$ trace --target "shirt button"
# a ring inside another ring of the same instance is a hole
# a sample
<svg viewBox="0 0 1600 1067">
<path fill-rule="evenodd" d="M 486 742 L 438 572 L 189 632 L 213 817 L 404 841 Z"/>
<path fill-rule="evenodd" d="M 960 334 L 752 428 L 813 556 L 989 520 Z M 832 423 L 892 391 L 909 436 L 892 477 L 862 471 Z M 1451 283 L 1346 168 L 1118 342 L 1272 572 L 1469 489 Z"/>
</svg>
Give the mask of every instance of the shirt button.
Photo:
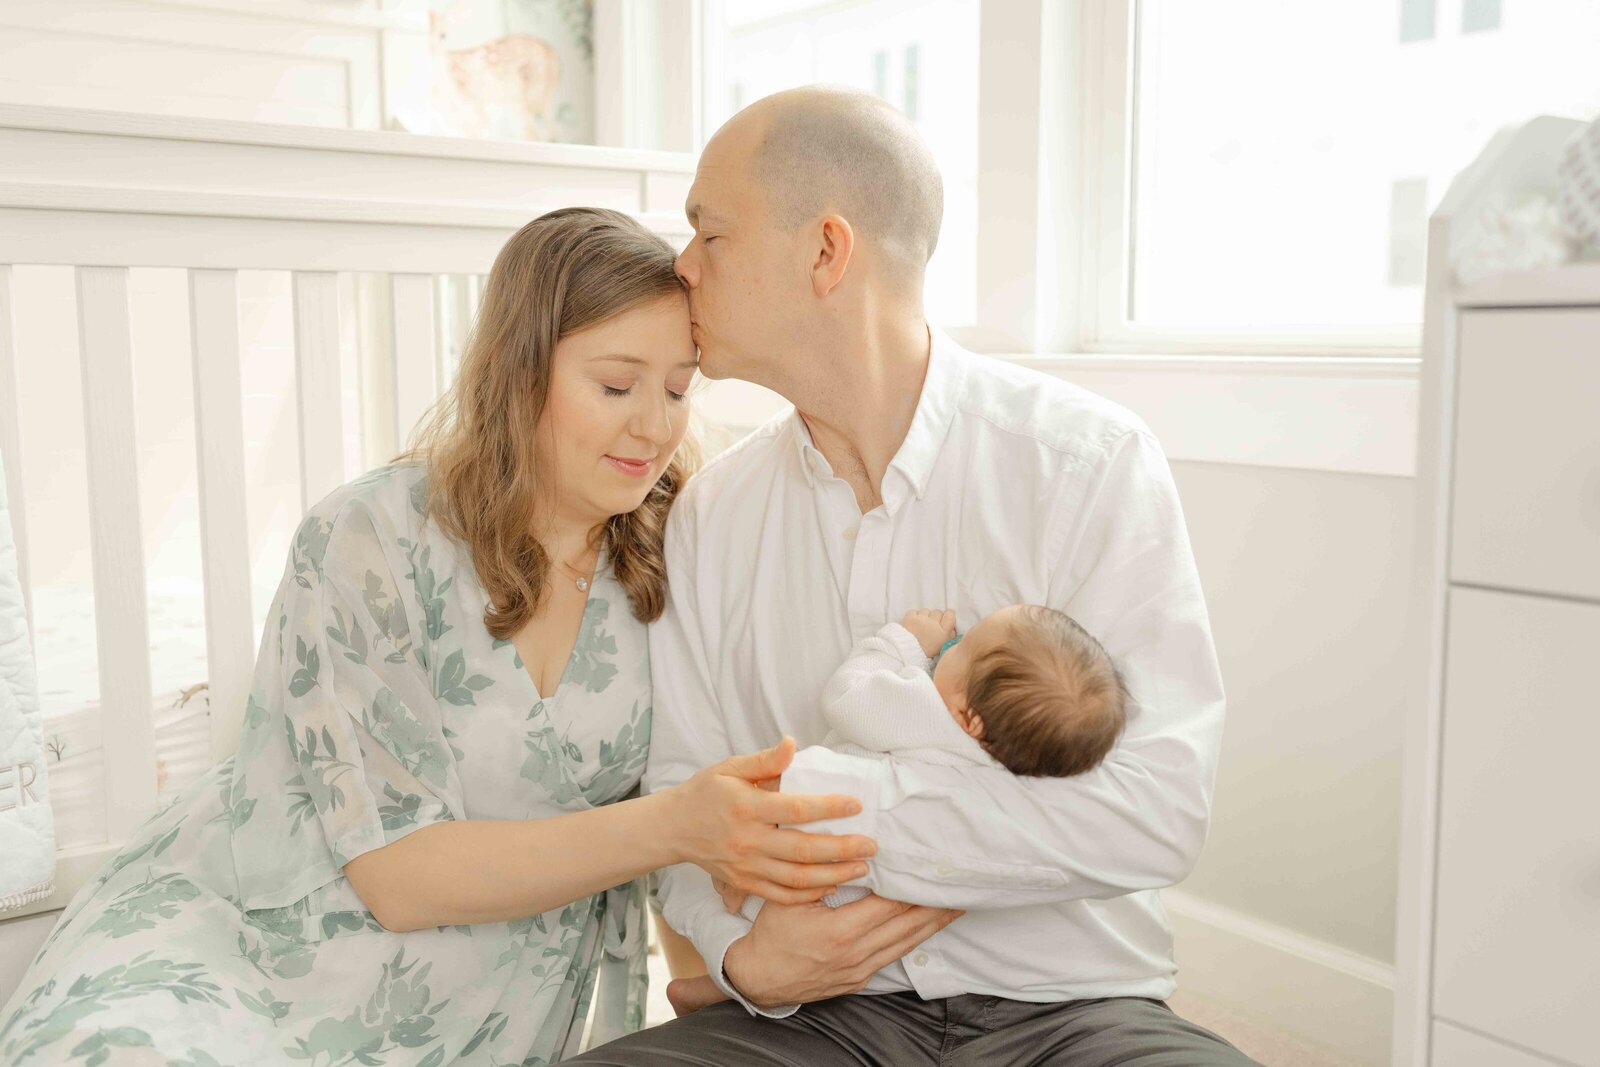
<svg viewBox="0 0 1600 1067">
<path fill-rule="evenodd" d="M 941 863 L 936 868 L 937 874 L 941 876 L 949 876 L 952 872 L 952 867 L 948 864 Z"/>
<path fill-rule="evenodd" d="M 853 541 L 856 539 L 858 532 L 858 527 L 852 527 L 843 531 L 842 536 L 846 541 Z"/>
<path fill-rule="evenodd" d="M 929 958 L 927 952 L 918 952 L 913 958 L 914 965 L 921 967 L 928 963 Z"/>
</svg>

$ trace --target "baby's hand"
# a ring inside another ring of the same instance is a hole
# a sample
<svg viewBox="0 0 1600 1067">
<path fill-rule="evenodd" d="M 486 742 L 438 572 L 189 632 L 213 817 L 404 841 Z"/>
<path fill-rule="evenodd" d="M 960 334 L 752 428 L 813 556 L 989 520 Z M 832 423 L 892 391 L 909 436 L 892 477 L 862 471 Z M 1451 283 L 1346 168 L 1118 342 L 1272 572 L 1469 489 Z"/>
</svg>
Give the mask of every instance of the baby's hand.
<svg viewBox="0 0 1600 1067">
<path fill-rule="evenodd" d="M 915 637 L 927 656 L 934 657 L 945 642 L 956 635 L 956 619 L 953 610 L 921 609 L 908 612 L 900 624 Z"/>
</svg>

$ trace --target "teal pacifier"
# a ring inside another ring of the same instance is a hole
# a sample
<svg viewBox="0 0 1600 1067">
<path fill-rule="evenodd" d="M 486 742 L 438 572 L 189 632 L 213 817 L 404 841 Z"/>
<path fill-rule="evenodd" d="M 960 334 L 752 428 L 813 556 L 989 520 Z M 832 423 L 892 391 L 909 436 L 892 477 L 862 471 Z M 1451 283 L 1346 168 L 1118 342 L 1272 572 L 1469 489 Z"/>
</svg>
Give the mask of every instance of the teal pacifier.
<svg viewBox="0 0 1600 1067">
<path fill-rule="evenodd" d="M 964 635 L 959 634 L 947 640 L 938 650 L 933 658 L 933 664 L 936 666 L 940 658 L 951 648 L 962 640 Z"/>
</svg>

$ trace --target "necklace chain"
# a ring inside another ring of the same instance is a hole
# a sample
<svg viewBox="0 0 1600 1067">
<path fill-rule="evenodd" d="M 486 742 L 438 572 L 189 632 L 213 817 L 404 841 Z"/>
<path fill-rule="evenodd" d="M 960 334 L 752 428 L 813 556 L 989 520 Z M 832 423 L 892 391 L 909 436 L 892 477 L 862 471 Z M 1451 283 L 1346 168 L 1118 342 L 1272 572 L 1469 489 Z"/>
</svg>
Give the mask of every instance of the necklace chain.
<svg viewBox="0 0 1600 1067">
<path fill-rule="evenodd" d="M 591 583 L 589 577 L 585 576 L 580 570 L 569 563 L 565 561 L 557 561 L 565 568 L 572 573 L 575 578 L 575 585 L 578 591 L 583 592 L 587 592 Z"/>
</svg>

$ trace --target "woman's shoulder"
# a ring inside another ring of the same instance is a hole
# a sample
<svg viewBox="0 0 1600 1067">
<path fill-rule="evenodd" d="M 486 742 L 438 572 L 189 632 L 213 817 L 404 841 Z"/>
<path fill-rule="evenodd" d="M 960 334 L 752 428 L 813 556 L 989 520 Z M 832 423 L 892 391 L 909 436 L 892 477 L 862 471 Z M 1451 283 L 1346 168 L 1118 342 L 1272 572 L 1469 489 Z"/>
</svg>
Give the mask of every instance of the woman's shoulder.
<svg viewBox="0 0 1600 1067">
<path fill-rule="evenodd" d="M 335 539 L 346 547 L 355 543 L 379 550 L 384 543 L 419 542 L 426 515 L 426 468 L 422 463 L 406 461 L 380 466 L 332 490 L 308 509 L 295 534 L 295 549 L 319 562 Z"/>
<path fill-rule="evenodd" d="M 334 489 L 308 509 L 305 519 L 323 526 L 339 525 L 352 511 L 358 511 L 395 529 L 415 529 L 426 515 L 427 475 L 425 465 L 416 461 L 399 461 L 375 468 Z"/>
</svg>

